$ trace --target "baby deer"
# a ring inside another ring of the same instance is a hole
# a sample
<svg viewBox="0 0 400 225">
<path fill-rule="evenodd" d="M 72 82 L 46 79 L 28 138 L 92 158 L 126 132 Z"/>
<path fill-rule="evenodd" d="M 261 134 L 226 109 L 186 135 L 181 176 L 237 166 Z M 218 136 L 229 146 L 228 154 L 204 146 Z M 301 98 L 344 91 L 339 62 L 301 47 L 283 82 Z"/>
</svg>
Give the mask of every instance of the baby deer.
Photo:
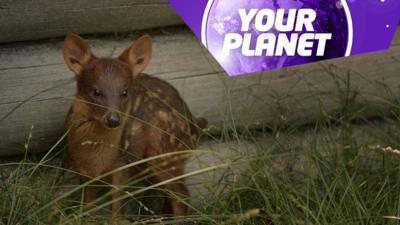
<svg viewBox="0 0 400 225">
<path fill-rule="evenodd" d="M 168 153 L 191 149 L 195 148 L 202 128 L 206 127 L 207 121 L 203 118 L 197 118 L 193 116 L 176 89 L 164 80 L 142 73 L 148 65 L 152 56 L 152 40 L 150 36 L 142 36 L 128 48 L 117 58 L 100 58 L 95 56 L 86 42 L 76 34 L 69 34 L 65 39 L 63 51 L 64 60 L 69 69 L 75 74 L 77 82 L 77 93 L 67 118 L 66 124 L 69 131 L 67 139 L 68 148 L 66 154 L 66 162 L 71 170 L 79 174 L 81 184 L 135 161 Z M 124 187 L 133 176 L 146 172 L 150 175 L 149 182 L 154 184 L 163 182 L 161 186 L 165 194 L 171 194 L 176 197 L 166 198 L 164 209 L 175 216 L 185 215 L 187 211 L 187 206 L 175 196 L 185 197 L 189 196 L 188 190 L 182 180 L 171 182 L 164 182 L 184 174 L 185 157 L 173 156 L 155 159 L 136 167 L 116 172 L 107 177 L 113 187 Z M 96 198 L 96 187 L 88 185 L 84 191 L 84 209 L 91 209 Z M 117 199 L 123 198 L 124 192 L 117 188 L 112 194 L 113 203 L 111 205 L 113 218 L 120 213 L 122 205 Z"/>
</svg>

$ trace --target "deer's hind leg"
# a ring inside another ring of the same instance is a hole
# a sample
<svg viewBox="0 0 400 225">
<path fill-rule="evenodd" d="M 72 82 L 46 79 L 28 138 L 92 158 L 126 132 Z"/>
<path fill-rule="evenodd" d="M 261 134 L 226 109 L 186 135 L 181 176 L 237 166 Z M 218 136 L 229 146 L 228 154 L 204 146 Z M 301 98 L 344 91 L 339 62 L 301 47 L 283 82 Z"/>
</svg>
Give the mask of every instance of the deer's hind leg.
<svg viewBox="0 0 400 225">
<path fill-rule="evenodd" d="M 156 184 L 161 184 L 159 188 L 166 197 L 164 204 L 163 210 L 165 214 L 170 214 L 176 217 L 180 216 L 184 216 L 187 214 L 188 208 L 185 203 L 186 199 L 190 196 L 190 194 L 184 182 L 184 179 L 180 179 L 176 180 L 176 178 L 184 174 L 184 159 L 179 159 L 179 155 L 177 158 L 179 160 L 174 160 L 170 157 L 167 159 L 157 160 L 157 162 L 151 163 L 152 178 L 150 179 L 151 183 Z"/>
</svg>

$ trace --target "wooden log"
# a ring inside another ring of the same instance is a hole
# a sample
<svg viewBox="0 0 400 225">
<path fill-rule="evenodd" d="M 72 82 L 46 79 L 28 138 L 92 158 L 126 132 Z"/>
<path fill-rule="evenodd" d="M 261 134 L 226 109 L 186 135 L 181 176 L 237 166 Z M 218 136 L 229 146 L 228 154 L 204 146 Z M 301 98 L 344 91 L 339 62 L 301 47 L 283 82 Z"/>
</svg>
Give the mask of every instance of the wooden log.
<svg viewBox="0 0 400 225">
<path fill-rule="evenodd" d="M 333 114 L 347 105 L 365 108 L 358 114 L 362 116 L 372 116 L 382 112 L 387 112 L 393 107 L 389 103 L 399 97 L 400 77 L 400 32 L 398 32 L 390 50 L 347 58 L 332 60 L 274 71 L 233 78 L 229 78 L 201 45 L 191 32 L 184 28 L 174 28 L 154 33 L 154 58 L 146 72 L 167 80 L 178 89 L 195 115 L 206 117 L 212 125 L 223 127 L 231 127 L 263 124 L 261 125 L 303 124 L 312 122 L 327 114 Z M 29 151 L 46 151 L 62 136 L 64 119 L 74 94 L 75 86 L 73 76 L 64 65 L 61 53 L 62 44 L 61 39 L 38 43 L 23 43 L 2 45 L 0 49 L 0 155 L 11 155 L 23 152 L 32 127 L 32 137 L 29 143 Z M 121 53 L 135 37 L 123 37 L 119 39 L 113 38 L 90 39 L 95 54 L 101 56 L 115 56 Z"/>
<path fill-rule="evenodd" d="M 77 0 L 68 1 L 56 0 L 19 1 L 9 0 L 2 0 L 0 3 L 0 43 L 48 38 L 64 36 L 70 32 L 74 32 L 82 34 L 114 33 L 183 24 L 183 22 L 168 4 L 168 0 L 89 0 L 85 1 Z"/>
</svg>

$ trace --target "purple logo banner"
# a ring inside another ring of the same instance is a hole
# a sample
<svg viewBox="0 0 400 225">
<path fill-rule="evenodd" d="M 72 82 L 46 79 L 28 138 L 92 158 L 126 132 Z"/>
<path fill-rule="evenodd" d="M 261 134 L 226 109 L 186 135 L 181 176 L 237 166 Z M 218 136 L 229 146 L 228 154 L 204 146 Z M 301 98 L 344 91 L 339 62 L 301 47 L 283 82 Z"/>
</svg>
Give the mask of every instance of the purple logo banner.
<svg viewBox="0 0 400 225">
<path fill-rule="evenodd" d="M 169 0 L 170 4 L 183 19 L 231 77 L 233 76 L 276 69 L 334 58 L 388 49 L 396 31 L 400 17 L 400 0 L 190 0 Z"/>
</svg>

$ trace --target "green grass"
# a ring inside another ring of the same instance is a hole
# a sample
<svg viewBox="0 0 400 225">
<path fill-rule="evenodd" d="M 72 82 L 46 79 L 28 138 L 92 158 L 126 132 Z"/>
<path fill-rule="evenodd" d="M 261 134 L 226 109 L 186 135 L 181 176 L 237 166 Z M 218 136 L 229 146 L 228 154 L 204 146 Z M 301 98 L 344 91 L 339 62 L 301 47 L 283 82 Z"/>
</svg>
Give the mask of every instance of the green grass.
<svg viewBox="0 0 400 225">
<path fill-rule="evenodd" d="M 145 185 L 134 182 L 129 199 L 130 212 L 125 219 L 140 224 L 174 224 L 180 221 L 184 224 L 286 224 L 400 224 L 400 155 L 382 150 L 386 146 L 396 147 L 400 140 L 400 121 L 394 117 L 361 125 L 345 119 L 333 123 L 323 122 L 307 128 L 279 128 L 272 130 L 242 130 L 224 137 L 239 146 L 244 142 L 254 144 L 256 151 L 251 153 L 241 153 L 241 174 L 229 169 L 239 163 L 233 159 L 226 160 L 230 167 L 218 168 L 225 171 L 223 177 L 235 177 L 216 180 L 207 186 L 205 196 L 192 196 L 192 201 L 187 201 L 191 209 L 190 215 L 174 220 L 160 215 L 160 201 L 156 190 L 144 191 Z M 62 151 L 49 153 L 44 159 L 37 156 L 27 156 L 18 163 L 1 163 L 0 198 L 0 223 L 9 225 L 20 224 L 78 224 L 83 223 L 108 224 L 109 207 L 96 208 L 97 213 L 85 216 L 80 205 L 82 186 L 78 185 L 72 173 L 64 170 L 61 163 Z M 108 189 L 103 188 L 104 198 L 99 201 L 98 205 L 107 205 L 110 200 L 107 196 Z M 206 171 L 216 169 L 204 167 Z M 200 154 L 213 154 L 206 151 Z"/>
</svg>

